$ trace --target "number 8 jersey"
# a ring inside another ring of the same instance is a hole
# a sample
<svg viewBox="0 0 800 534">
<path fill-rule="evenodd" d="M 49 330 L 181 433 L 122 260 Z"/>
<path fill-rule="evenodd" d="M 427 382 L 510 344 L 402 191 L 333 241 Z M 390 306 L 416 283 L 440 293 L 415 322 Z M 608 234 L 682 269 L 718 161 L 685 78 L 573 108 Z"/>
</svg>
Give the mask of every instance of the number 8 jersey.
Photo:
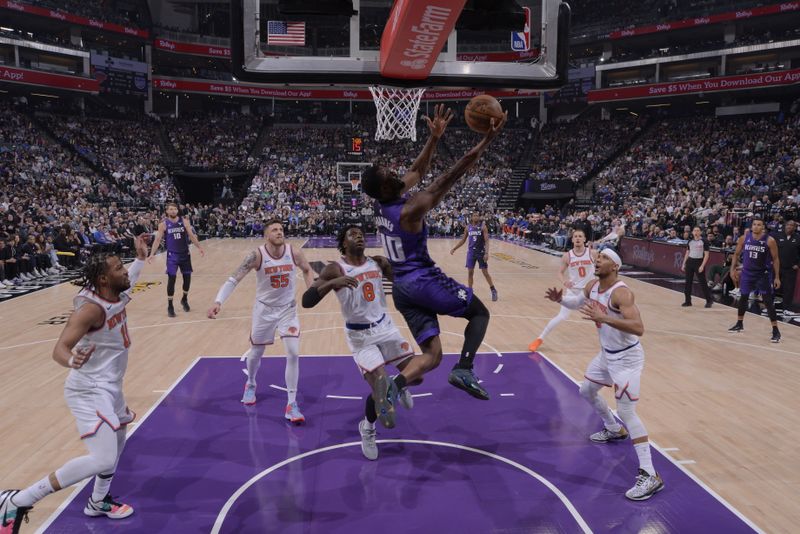
<svg viewBox="0 0 800 534">
<path fill-rule="evenodd" d="M 256 300 L 269 307 L 284 307 L 295 303 L 295 264 L 291 245 L 286 243 L 281 256 L 273 257 L 269 253 L 265 244 L 257 248 L 261 258 L 260 266 L 256 274 L 257 283 L 256 294 Z"/>
<path fill-rule="evenodd" d="M 365 263 L 359 266 L 354 266 L 347 263 L 342 259 L 337 261 L 344 275 L 355 278 L 359 283 L 358 288 L 343 288 L 336 291 L 341 307 L 342 313 L 347 323 L 368 324 L 380 321 L 386 312 L 386 301 L 382 283 L 383 273 L 379 265 L 372 258 L 367 257 Z"/>
</svg>

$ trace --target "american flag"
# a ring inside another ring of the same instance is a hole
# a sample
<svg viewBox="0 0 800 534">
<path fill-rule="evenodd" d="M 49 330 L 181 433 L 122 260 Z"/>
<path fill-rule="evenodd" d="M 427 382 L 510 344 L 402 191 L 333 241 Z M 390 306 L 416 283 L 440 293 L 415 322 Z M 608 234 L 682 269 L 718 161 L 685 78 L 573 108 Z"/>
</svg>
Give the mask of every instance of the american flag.
<svg viewBox="0 0 800 534">
<path fill-rule="evenodd" d="M 290 45 L 305 46 L 305 22 L 268 21 L 267 30 L 267 45 Z"/>
</svg>

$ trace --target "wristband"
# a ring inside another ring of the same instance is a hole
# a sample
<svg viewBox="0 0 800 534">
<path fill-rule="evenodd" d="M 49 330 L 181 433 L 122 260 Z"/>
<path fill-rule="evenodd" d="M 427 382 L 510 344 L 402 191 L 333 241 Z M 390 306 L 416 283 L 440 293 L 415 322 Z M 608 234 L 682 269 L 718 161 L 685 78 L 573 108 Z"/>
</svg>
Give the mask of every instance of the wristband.
<svg viewBox="0 0 800 534">
<path fill-rule="evenodd" d="M 73 367 L 74 363 L 74 356 L 71 355 L 69 359 L 68 358 L 67 366 L 71 368 Z"/>
</svg>

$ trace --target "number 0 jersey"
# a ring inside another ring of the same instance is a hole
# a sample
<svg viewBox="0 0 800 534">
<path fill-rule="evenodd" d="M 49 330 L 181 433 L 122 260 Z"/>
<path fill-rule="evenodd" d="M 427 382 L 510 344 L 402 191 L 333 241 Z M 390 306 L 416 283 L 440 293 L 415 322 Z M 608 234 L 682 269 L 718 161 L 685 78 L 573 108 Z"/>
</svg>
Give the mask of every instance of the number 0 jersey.
<svg viewBox="0 0 800 534">
<path fill-rule="evenodd" d="M 78 342 L 76 350 L 93 344 L 95 348 L 90 357 L 80 369 L 72 369 L 70 373 L 103 382 L 117 382 L 123 379 L 128 364 L 128 350 L 131 344 L 127 326 L 126 304 L 131 300 L 127 293 L 121 293 L 119 301 L 113 302 L 105 300 L 90 289 L 86 288 L 80 291 L 73 301 L 75 311 L 86 305 L 97 305 L 102 309 L 105 315 L 104 323 L 100 328 L 87 332 Z"/>
<path fill-rule="evenodd" d="M 594 277 L 595 269 L 595 265 L 589 249 L 585 248 L 584 253 L 579 256 L 575 254 L 574 250 L 569 251 L 568 277 L 576 289 L 584 288 Z"/>
</svg>

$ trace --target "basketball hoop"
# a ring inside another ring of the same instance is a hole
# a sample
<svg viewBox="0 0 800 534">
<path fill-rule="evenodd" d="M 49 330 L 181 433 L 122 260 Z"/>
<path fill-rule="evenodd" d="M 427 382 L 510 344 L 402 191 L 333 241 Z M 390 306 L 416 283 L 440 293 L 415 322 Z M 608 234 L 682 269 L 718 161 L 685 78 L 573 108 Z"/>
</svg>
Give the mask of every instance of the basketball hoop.
<svg viewBox="0 0 800 534">
<path fill-rule="evenodd" d="M 358 178 L 350 178 L 351 187 L 354 192 L 358 190 L 361 181 L 360 177 Z"/>
<path fill-rule="evenodd" d="M 416 142 L 416 120 L 421 98 L 427 88 L 400 88 L 384 86 L 370 86 L 369 88 L 374 100 L 377 111 L 377 127 L 375 140 L 410 139 Z"/>
</svg>

